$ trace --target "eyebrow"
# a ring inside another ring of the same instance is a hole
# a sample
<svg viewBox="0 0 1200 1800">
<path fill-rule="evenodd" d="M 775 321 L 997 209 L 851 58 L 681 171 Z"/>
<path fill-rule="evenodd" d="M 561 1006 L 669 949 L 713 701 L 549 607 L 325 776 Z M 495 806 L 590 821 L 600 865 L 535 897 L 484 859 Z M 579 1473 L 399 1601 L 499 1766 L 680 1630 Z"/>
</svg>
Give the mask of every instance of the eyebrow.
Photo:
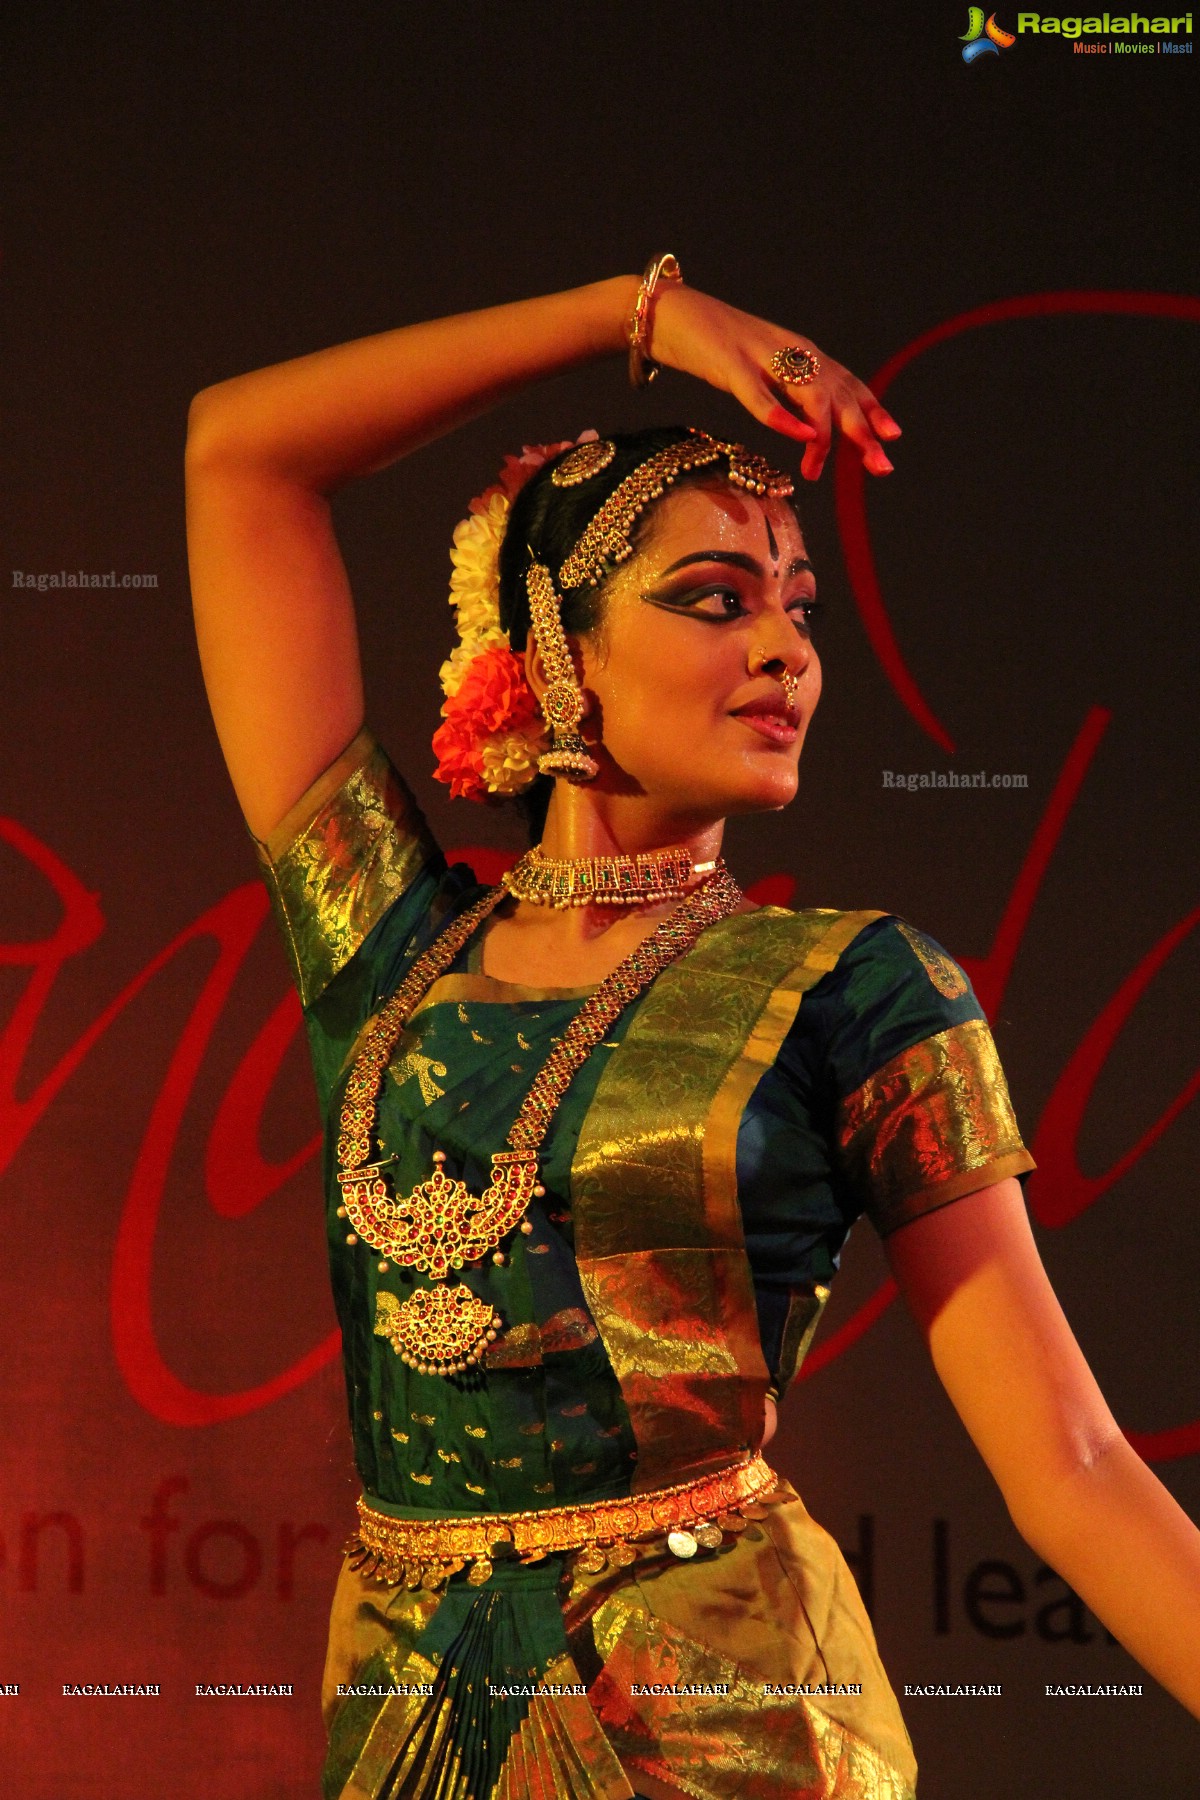
<svg viewBox="0 0 1200 1800">
<path fill-rule="evenodd" d="M 748 554 L 734 551 L 709 550 L 684 556 L 661 572 L 659 579 L 663 579 L 692 564 L 715 563 L 732 566 L 761 577 L 764 573 L 763 565 L 756 559 Z M 788 564 L 786 573 L 792 575 L 813 571 L 813 565 L 805 558 L 795 558 Z"/>
</svg>

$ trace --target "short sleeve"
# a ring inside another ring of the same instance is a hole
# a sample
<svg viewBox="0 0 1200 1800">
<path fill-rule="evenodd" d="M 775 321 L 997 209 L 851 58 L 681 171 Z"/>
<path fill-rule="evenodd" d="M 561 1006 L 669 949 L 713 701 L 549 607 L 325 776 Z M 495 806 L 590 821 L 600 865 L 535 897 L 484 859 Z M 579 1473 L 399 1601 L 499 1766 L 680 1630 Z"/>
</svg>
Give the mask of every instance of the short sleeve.
<svg viewBox="0 0 1200 1800">
<path fill-rule="evenodd" d="M 882 1236 L 928 1212 L 1007 1177 L 1027 1173 L 1035 1166 L 1021 1138 L 991 1031 L 963 970 L 931 939 L 896 918 L 885 918 L 862 932 L 844 952 L 825 1000 L 829 1018 L 827 1049 L 835 1089 L 837 1150 L 844 1177 L 858 1203 Z"/>
<path fill-rule="evenodd" d="M 427 867 L 441 860 L 417 804 L 370 731 L 364 728 L 300 799 L 265 841 L 253 839 L 302 1004 L 307 1009 L 317 1000 L 390 909 Z"/>
</svg>

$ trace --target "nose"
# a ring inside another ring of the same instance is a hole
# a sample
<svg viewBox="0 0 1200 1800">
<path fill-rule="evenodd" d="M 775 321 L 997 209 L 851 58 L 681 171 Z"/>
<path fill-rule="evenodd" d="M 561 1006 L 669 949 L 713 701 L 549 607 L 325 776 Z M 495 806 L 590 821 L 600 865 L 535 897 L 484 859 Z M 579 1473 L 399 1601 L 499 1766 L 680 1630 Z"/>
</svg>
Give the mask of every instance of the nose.
<svg viewBox="0 0 1200 1800">
<path fill-rule="evenodd" d="M 810 641 L 799 633 L 789 618 L 781 616 L 778 623 L 761 619 L 755 641 L 748 655 L 748 671 L 751 676 L 765 674 L 788 683 L 797 680 L 807 668 L 812 652 Z"/>
<path fill-rule="evenodd" d="M 788 711 L 798 717 L 801 680 L 812 654 L 810 641 L 798 633 L 794 624 L 785 613 L 760 619 L 755 645 L 748 656 L 748 670 L 751 677 L 765 674 L 781 682 Z"/>
</svg>

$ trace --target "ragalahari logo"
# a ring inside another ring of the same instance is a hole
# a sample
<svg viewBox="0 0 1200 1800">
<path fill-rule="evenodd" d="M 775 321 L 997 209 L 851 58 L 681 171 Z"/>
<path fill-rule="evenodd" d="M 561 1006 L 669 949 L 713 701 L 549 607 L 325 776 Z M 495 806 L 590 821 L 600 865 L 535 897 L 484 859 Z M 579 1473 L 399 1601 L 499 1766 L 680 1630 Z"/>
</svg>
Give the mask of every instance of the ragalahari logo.
<svg viewBox="0 0 1200 1800">
<path fill-rule="evenodd" d="M 997 23 L 994 13 L 985 17 L 982 7 L 970 6 L 968 10 L 968 30 L 960 40 L 963 44 L 962 57 L 968 64 L 985 54 L 998 54 L 1000 49 L 1010 48 L 1016 41 L 1014 35 L 1002 29 Z"/>
</svg>

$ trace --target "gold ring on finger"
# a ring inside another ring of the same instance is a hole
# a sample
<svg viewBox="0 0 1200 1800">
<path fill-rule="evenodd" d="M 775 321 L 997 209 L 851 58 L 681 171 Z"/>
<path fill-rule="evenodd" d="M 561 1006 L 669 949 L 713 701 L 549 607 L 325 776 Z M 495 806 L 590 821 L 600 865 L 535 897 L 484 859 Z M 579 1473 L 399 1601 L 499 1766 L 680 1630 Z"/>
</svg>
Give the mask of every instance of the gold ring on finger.
<svg viewBox="0 0 1200 1800">
<path fill-rule="evenodd" d="M 772 374 L 783 384 L 799 386 L 812 383 L 821 368 L 820 357 L 798 345 L 791 345 L 779 349 L 772 355 L 769 366 Z"/>
</svg>

